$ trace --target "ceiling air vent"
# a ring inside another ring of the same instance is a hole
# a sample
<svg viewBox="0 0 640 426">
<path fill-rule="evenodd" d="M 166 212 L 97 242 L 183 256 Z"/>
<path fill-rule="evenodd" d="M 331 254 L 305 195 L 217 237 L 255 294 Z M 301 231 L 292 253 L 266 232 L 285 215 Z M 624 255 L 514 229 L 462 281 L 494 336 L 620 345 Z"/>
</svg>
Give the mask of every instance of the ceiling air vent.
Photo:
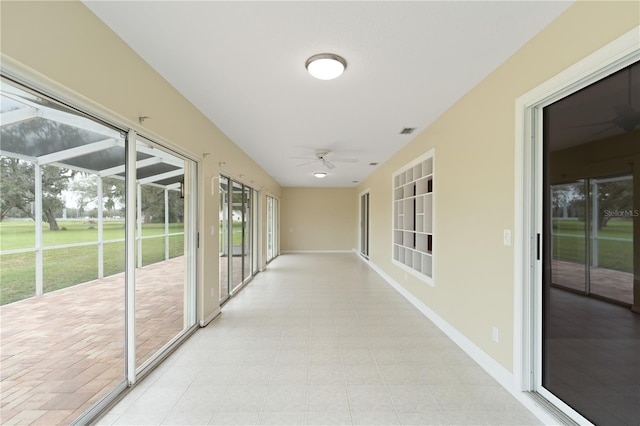
<svg viewBox="0 0 640 426">
<path fill-rule="evenodd" d="M 410 134 L 414 132 L 416 128 L 405 127 L 407 128 L 403 128 L 400 133 L 401 134 L 405 135 Z"/>
</svg>

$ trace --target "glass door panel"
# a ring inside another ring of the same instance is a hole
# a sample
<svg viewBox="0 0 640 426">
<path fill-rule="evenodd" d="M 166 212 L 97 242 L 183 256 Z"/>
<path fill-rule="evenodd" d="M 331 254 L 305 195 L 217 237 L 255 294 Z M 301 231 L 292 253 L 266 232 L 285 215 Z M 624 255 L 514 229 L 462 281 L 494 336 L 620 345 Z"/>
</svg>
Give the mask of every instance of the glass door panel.
<svg viewBox="0 0 640 426">
<path fill-rule="evenodd" d="M 267 195 L 266 200 L 267 207 L 266 218 L 266 239 L 267 237 L 266 248 L 267 262 L 274 258 L 273 257 L 273 198 Z"/>
<path fill-rule="evenodd" d="M 123 214 L 125 203 L 123 189 L 124 175 L 115 176 L 124 164 L 126 140 L 121 131 L 98 122 L 53 100 L 3 79 L 0 88 L 0 101 L 2 154 L 0 158 L 0 192 L 2 196 L 2 215 L 0 225 L 0 282 L 2 330 L 2 388 L 0 418 L 5 423 L 71 424 L 99 401 L 113 399 L 125 385 L 125 296 Z"/>
<path fill-rule="evenodd" d="M 637 309 L 640 281 L 634 278 L 634 265 L 640 264 L 638 242 L 634 240 L 634 226 L 640 221 L 638 192 L 632 183 L 640 181 L 640 162 L 636 124 L 626 126 L 626 117 L 613 115 L 640 109 L 640 63 L 636 63 L 550 105 L 543 108 L 543 191 L 542 228 L 543 254 L 541 347 L 542 367 L 539 392 L 552 401 L 557 399 L 594 424 L 611 425 L 636 424 L 640 416 L 640 357 L 640 315 L 629 308 L 633 304 Z"/>
<path fill-rule="evenodd" d="M 219 286 L 220 302 L 225 301 L 229 296 L 229 266 L 231 258 L 230 253 L 230 217 L 229 213 L 230 209 L 229 179 L 220 175 L 219 192 Z"/>
<path fill-rule="evenodd" d="M 260 255 L 261 251 L 260 247 L 262 244 L 261 231 L 262 218 L 261 199 L 260 192 L 250 188 L 252 194 L 251 203 L 252 216 L 251 217 L 251 230 L 252 228 L 251 237 L 251 271 L 250 276 L 255 275 L 260 269 L 260 263 L 262 260 Z"/>
<path fill-rule="evenodd" d="M 273 201 L 273 216 L 272 214 L 273 224 L 272 226 L 273 230 L 273 259 L 279 255 L 279 200 L 274 198 Z"/>
<path fill-rule="evenodd" d="M 590 180 L 591 195 L 590 206 L 592 211 L 590 228 L 591 232 L 591 249 L 589 277 L 591 294 L 632 305 L 633 301 L 633 217 L 635 213 L 633 203 L 633 179 L 631 175 Z"/>
<path fill-rule="evenodd" d="M 135 274 L 135 304 L 136 366 L 139 370 L 175 338 L 195 323 L 192 315 L 195 283 L 193 275 L 195 247 L 190 236 L 194 229 L 195 220 L 190 218 L 193 213 L 188 206 L 195 191 L 195 168 L 193 164 L 145 140 L 139 138 L 136 145 L 137 159 L 138 209 L 137 220 L 138 264 Z"/>
<path fill-rule="evenodd" d="M 586 205 L 585 182 L 581 180 L 576 182 L 551 186 L 551 232 L 552 236 L 551 245 L 551 274 L 552 284 L 583 293 L 587 292 L 587 285 L 585 277 L 586 253 Z"/>
<path fill-rule="evenodd" d="M 243 233 L 242 231 L 243 265 L 243 281 L 251 277 L 252 273 L 252 234 L 253 236 L 252 227 L 253 223 L 252 194 L 251 188 L 244 186 L 243 189 L 243 220 L 242 225 Z"/>
<path fill-rule="evenodd" d="M 236 182 L 232 182 L 232 190 L 231 197 L 232 205 L 231 216 L 232 224 L 231 250 L 230 248 L 231 255 L 230 274 L 231 292 L 237 289 L 243 282 L 243 255 L 244 233 L 244 205 L 243 200 L 244 194 L 243 185 Z"/>
</svg>

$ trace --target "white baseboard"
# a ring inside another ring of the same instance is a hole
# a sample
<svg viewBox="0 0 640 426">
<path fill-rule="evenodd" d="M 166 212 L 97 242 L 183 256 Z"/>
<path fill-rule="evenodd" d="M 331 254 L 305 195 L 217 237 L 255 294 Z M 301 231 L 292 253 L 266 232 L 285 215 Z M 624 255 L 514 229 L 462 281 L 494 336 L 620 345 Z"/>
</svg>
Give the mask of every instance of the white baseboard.
<svg viewBox="0 0 640 426">
<path fill-rule="evenodd" d="M 361 256 L 357 256 L 365 262 L 388 283 L 430 320 L 501 385 L 517 399 L 539 419 L 545 424 L 550 425 L 558 425 L 558 419 L 536 401 L 527 393 L 515 388 L 514 375 L 497 362 L 455 328 L 436 313 L 373 263 Z"/>
<path fill-rule="evenodd" d="M 202 329 L 202 327 L 206 327 L 211 321 L 221 314 L 221 310 L 219 306 L 217 309 L 204 319 L 199 322 L 199 325 Z"/>
</svg>

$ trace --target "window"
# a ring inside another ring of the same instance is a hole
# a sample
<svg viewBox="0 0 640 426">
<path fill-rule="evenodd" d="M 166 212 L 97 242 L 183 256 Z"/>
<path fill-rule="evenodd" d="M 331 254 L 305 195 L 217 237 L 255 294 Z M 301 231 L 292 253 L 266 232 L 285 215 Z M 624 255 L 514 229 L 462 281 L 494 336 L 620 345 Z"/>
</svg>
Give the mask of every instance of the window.
<svg viewBox="0 0 640 426">
<path fill-rule="evenodd" d="M 431 150 L 393 174 L 393 263 L 406 270 L 427 283 L 433 285 L 433 201 L 434 155 L 433 150 Z"/>
</svg>

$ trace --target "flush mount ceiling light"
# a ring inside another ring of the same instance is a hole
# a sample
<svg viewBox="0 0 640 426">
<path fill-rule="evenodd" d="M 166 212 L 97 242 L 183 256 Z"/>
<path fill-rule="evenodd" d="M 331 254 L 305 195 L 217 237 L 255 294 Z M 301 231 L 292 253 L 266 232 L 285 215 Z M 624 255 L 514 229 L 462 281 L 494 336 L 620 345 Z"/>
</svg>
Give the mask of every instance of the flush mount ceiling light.
<svg viewBox="0 0 640 426">
<path fill-rule="evenodd" d="M 315 172 L 314 175 L 315 177 L 320 179 L 326 177 L 327 175 L 327 173 L 323 172 Z"/>
<path fill-rule="evenodd" d="M 315 78 L 323 80 L 330 80 L 339 77 L 344 71 L 347 65 L 345 60 L 341 57 L 337 55 L 329 53 L 323 53 L 312 56 L 306 61 L 305 66 L 309 73 Z"/>
</svg>

